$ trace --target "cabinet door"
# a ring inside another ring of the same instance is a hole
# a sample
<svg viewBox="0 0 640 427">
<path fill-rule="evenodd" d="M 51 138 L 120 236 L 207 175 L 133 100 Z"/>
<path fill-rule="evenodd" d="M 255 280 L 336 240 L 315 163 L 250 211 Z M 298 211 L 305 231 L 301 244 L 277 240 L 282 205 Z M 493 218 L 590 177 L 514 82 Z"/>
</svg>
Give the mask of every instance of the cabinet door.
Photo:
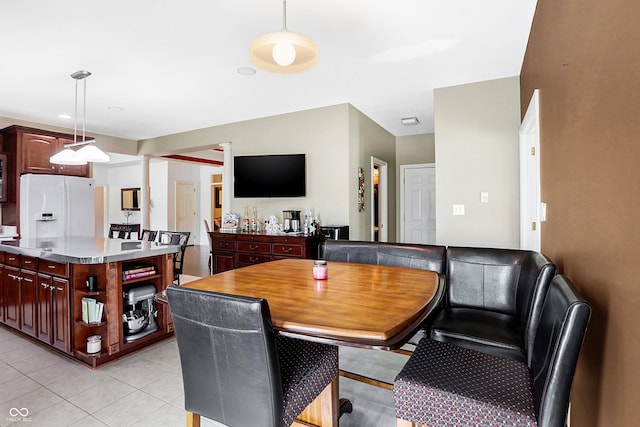
<svg viewBox="0 0 640 427">
<path fill-rule="evenodd" d="M 77 176 L 88 177 L 89 165 L 57 165 L 58 171 L 59 174 Z M 59 141 L 59 150 L 63 149 L 64 145 L 73 143 L 73 140 L 64 139 L 60 138 Z"/>
<path fill-rule="evenodd" d="M 70 320 L 70 313 L 69 280 L 54 277 L 52 280 L 52 298 L 53 340 L 53 346 L 68 353 L 71 353 L 70 332 L 71 323 Z"/>
<path fill-rule="evenodd" d="M 33 336 L 37 336 L 37 305 L 36 290 L 37 276 L 35 272 L 27 270 L 21 270 L 20 293 L 20 313 L 21 323 L 20 330 L 23 332 Z"/>
<path fill-rule="evenodd" d="M 19 269 L 7 266 L 5 266 L 5 272 L 3 292 L 4 318 L 4 322 L 8 325 L 18 329 L 20 328 L 20 282 Z"/>
<path fill-rule="evenodd" d="M 231 270 L 235 268 L 235 253 L 231 252 L 214 252 L 213 257 L 213 273 L 219 273 L 224 271 Z"/>
<path fill-rule="evenodd" d="M 56 137 L 26 133 L 22 137 L 22 143 L 20 149 L 22 153 L 22 165 L 20 165 L 20 173 L 44 173 L 48 174 L 57 173 L 57 168 L 49 162 L 49 158 L 58 151 L 58 140 Z"/>
<path fill-rule="evenodd" d="M 43 274 L 38 274 L 36 287 L 37 293 L 37 305 L 38 331 L 37 335 L 40 340 L 52 345 L 52 281 L 51 276 Z"/>
<path fill-rule="evenodd" d="M 5 288 L 4 281 L 4 265 L 0 265 L 0 322 L 4 323 L 5 322 L 4 315 L 4 286 Z"/>
</svg>

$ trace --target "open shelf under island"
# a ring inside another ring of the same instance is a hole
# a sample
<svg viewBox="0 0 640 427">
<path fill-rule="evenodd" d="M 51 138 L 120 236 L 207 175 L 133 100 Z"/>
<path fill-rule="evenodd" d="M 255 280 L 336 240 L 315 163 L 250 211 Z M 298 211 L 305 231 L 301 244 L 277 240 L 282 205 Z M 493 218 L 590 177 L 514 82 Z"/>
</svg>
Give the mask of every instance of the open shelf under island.
<svg viewBox="0 0 640 427">
<path fill-rule="evenodd" d="M 153 304 L 147 294 L 163 291 L 173 280 L 173 258 L 180 246 L 98 237 L 65 237 L 67 238 L 0 241 L 0 324 L 18 331 L 26 337 L 48 346 L 65 355 L 94 368 L 173 335 L 173 325 L 167 304 L 145 306 L 156 313 L 152 318 L 141 316 L 138 307 L 129 305 L 123 295 L 129 295 L 136 304 Z M 99 352 L 94 344 L 89 353 L 87 344 L 89 336 L 99 341 Z M 90 276 L 96 284 L 94 289 L 87 288 Z"/>
</svg>

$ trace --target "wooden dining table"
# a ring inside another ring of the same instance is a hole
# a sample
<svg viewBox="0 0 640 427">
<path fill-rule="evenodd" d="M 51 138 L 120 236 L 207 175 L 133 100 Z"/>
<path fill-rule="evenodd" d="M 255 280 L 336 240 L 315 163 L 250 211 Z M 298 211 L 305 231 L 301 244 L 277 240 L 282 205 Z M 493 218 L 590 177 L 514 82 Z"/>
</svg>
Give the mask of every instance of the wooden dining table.
<svg viewBox="0 0 640 427">
<path fill-rule="evenodd" d="M 266 299 L 269 306 L 273 326 L 279 334 L 328 344 L 375 349 L 392 350 L 399 348 L 406 342 L 438 303 L 444 288 L 444 276 L 432 271 L 390 266 L 337 262 L 327 262 L 328 271 L 327 280 L 315 280 L 312 273 L 315 261 L 307 259 L 282 259 L 227 271 L 182 285 L 188 288 Z M 310 424 L 293 424 L 298 425 L 336 425 L 340 413 L 349 412 L 351 404 L 345 399 L 337 400 L 338 389 L 336 380 L 330 395 L 331 405 L 310 406 L 299 419 Z M 321 421 L 327 418 L 333 419 L 328 423 Z"/>
<path fill-rule="evenodd" d="M 335 262 L 328 262 L 328 276 L 326 280 L 315 280 L 312 274 L 314 261 L 306 259 L 283 259 L 227 271 L 183 285 L 184 287 L 266 299 L 269 304 L 273 326 L 281 334 L 293 337 L 338 345 L 390 350 L 401 347 L 435 306 L 444 287 L 443 276 L 433 271 L 391 266 Z"/>
</svg>

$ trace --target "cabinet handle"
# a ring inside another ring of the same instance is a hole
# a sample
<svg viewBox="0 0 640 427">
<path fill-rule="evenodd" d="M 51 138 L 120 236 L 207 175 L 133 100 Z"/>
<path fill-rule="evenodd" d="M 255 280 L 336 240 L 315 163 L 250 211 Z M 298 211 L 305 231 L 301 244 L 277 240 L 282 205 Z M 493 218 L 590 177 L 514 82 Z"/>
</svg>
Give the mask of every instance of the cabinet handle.
<svg viewBox="0 0 640 427">
<path fill-rule="evenodd" d="M 59 291 L 63 291 L 63 288 L 59 287 L 55 287 L 55 289 Z M 53 286 L 52 287 L 53 289 Z"/>
<path fill-rule="evenodd" d="M 45 283 L 41 283 L 41 284 L 44 289 L 48 289 L 49 287 L 49 285 Z"/>
<path fill-rule="evenodd" d="M 17 258 L 13 257 L 9 257 L 8 260 L 11 261 L 16 261 Z"/>
<path fill-rule="evenodd" d="M 222 242 L 220 245 L 221 247 L 226 248 L 229 246 L 228 242 Z"/>
<path fill-rule="evenodd" d="M 27 264 L 31 264 L 34 263 L 30 260 L 24 260 L 24 263 Z"/>
<path fill-rule="evenodd" d="M 19 279 L 24 280 L 28 282 L 33 282 L 33 279 L 25 277 L 22 277 Z"/>
<path fill-rule="evenodd" d="M 56 267 L 53 265 L 48 265 L 47 268 L 51 270 L 55 269 Z"/>
<path fill-rule="evenodd" d="M 285 253 L 287 253 L 291 252 L 293 248 L 291 247 L 283 247 L 282 251 Z"/>
<path fill-rule="evenodd" d="M 260 259 L 257 257 L 251 257 L 249 258 L 250 262 L 254 262 L 254 263 L 258 261 Z"/>
<path fill-rule="evenodd" d="M 249 245 L 249 249 L 251 250 L 255 250 L 259 248 L 259 245 Z"/>
<path fill-rule="evenodd" d="M 15 280 L 19 278 L 18 277 L 12 274 L 7 274 L 7 276 Z"/>
</svg>

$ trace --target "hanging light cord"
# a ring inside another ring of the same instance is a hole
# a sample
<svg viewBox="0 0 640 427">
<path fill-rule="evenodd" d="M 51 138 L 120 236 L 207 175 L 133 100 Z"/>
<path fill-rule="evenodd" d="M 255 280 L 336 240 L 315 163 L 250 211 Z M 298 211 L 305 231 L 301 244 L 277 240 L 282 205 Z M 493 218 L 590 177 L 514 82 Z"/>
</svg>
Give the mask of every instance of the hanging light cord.
<svg viewBox="0 0 640 427">
<path fill-rule="evenodd" d="M 286 19 L 286 0 L 283 0 L 283 30 L 287 30 Z"/>
</svg>

